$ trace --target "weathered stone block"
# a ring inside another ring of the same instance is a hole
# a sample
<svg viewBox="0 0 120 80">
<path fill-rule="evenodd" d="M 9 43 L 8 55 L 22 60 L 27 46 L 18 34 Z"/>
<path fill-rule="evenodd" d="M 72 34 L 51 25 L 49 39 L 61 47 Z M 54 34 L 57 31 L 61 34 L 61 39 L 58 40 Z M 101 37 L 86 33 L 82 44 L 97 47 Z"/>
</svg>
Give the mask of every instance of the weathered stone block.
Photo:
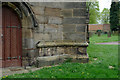
<svg viewBox="0 0 120 80">
<path fill-rule="evenodd" d="M 48 17 L 45 16 L 35 15 L 37 20 L 39 24 L 47 24 L 48 22 Z"/>
<path fill-rule="evenodd" d="M 78 50 L 80 53 L 85 54 L 87 53 L 87 48 L 85 47 L 79 47 Z"/>
<path fill-rule="evenodd" d="M 50 16 L 60 16 L 61 12 L 61 9 L 57 8 L 47 8 L 49 7 L 45 8 L 45 15 Z"/>
<path fill-rule="evenodd" d="M 52 55 L 56 55 L 57 53 L 56 49 L 58 48 L 54 47 L 50 50 L 52 50 Z"/>
<path fill-rule="evenodd" d="M 42 48 L 43 52 L 43 56 L 48 56 L 47 52 L 47 48 Z"/>
<path fill-rule="evenodd" d="M 63 38 L 62 32 L 55 32 L 51 33 L 52 37 L 51 38 L 52 41 L 62 41 L 62 36 Z"/>
<path fill-rule="evenodd" d="M 48 53 L 48 48 L 40 48 L 39 51 L 39 56 L 42 56 L 40 57 L 45 56 L 50 56 Z"/>
<path fill-rule="evenodd" d="M 61 15 L 63 15 L 65 17 L 72 17 L 72 13 L 73 13 L 72 9 L 64 9 L 63 11 L 62 9 Z"/>
<path fill-rule="evenodd" d="M 37 2 L 30 2 L 28 3 L 32 6 L 39 6 L 39 3 Z"/>
<path fill-rule="evenodd" d="M 86 6 L 86 2 L 66 2 L 68 3 L 64 3 L 64 8 L 68 8 L 66 9 L 73 8 L 85 8 Z"/>
<path fill-rule="evenodd" d="M 48 23 L 51 24 L 61 24 L 62 22 L 62 18 L 56 17 L 49 17 Z"/>
<path fill-rule="evenodd" d="M 43 34 L 35 33 L 34 34 L 34 40 L 36 44 L 39 40 L 43 40 L 42 39 Z"/>
<path fill-rule="evenodd" d="M 46 32 L 46 34 L 40 33 L 34 33 L 34 40 L 36 44 L 38 41 L 43 41 L 41 40 L 47 41 L 51 41 L 51 34 L 47 34 Z"/>
<path fill-rule="evenodd" d="M 37 33 L 43 33 L 45 24 L 39 24 L 39 25 L 34 31 Z"/>
<path fill-rule="evenodd" d="M 45 24 L 45 32 L 49 32 L 47 33 L 53 32 L 57 32 L 58 26 L 54 24 Z"/>
<path fill-rule="evenodd" d="M 53 49 L 52 48 L 48 48 L 48 50 L 47 54 L 50 56 L 54 55 L 53 54 Z"/>
<path fill-rule="evenodd" d="M 63 29 L 63 25 L 50 24 L 45 24 L 44 33 L 54 34 L 58 33 L 57 34 L 61 33 Z"/>
<path fill-rule="evenodd" d="M 65 54 L 75 54 L 73 55 L 77 54 L 77 48 L 73 47 L 66 47 L 64 48 L 65 50 L 64 49 Z"/>
<path fill-rule="evenodd" d="M 67 41 L 65 40 L 71 41 L 69 40 L 79 42 L 82 42 L 80 43 L 85 42 L 85 33 L 63 33 L 64 40 Z"/>
<path fill-rule="evenodd" d="M 73 9 L 73 16 L 86 16 L 87 15 L 86 11 L 86 7 L 85 9 Z"/>
<path fill-rule="evenodd" d="M 25 35 L 24 34 L 25 38 L 32 38 L 32 30 L 30 29 L 25 29 L 24 33 Z"/>
<path fill-rule="evenodd" d="M 57 54 L 64 54 L 64 48 L 62 47 L 57 47 Z"/>
<path fill-rule="evenodd" d="M 76 25 L 70 24 L 64 24 L 63 27 L 64 25 L 63 30 L 63 32 L 75 32 Z"/>
<path fill-rule="evenodd" d="M 44 13 L 44 7 L 38 6 L 33 6 L 31 7 L 34 13 L 35 14 L 39 15 L 43 15 Z"/>
<path fill-rule="evenodd" d="M 50 65 L 62 63 L 64 60 L 64 59 L 68 57 L 67 55 L 55 55 L 53 56 L 49 56 L 39 57 L 37 58 L 35 64 L 36 62 L 35 66 L 37 67 L 48 66 L 49 65 L 50 67 Z"/>
<path fill-rule="evenodd" d="M 63 24 L 85 24 L 86 22 L 86 18 L 64 18 L 63 20 Z"/>
<path fill-rule="evenodd" d="M 82 24 L 76 26 L 76 32 L 85 32 L 86 26 L 87 25 L 80 25 Z"/>
<path fill-rule="evenodd" d="M 45 7 L 58 8 L 64 8 L 64 3 L 62 2 L 31 2 L 30 4 L 33 6 L 41 6 Z"/>
<path fill-rule="evenodd" d="M 42 38 L 43 37 L 42 39 L 45 41 L 51 41 L 51 34 L 43 34 Z"/>
<path fill-rule="evenodd" d="M 43 56 L 52 56 L 53 54 L 53 48 L 42 48 Z"/>
<path fill-rule="evenodd" d="M 42 48 L 40 48 L 39 51 L 39 55 L 40 57 L 43 56 Z"/>
<path fill-rule="evenodd" d="M 63 25 L 58 25 L 57 32 L 59 33 L 63 32 Z"/>
</svg>

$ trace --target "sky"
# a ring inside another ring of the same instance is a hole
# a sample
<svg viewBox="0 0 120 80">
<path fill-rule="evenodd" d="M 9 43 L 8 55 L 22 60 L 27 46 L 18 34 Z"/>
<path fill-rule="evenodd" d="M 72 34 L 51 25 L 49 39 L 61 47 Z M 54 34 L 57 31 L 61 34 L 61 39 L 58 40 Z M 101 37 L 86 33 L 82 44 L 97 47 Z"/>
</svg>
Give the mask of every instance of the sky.
<svg viewBox="0 0 120 80">
<path fill-rule="evenodd" d="M 99 5 L 100 11 L 101 13 L 103 9 L 106 8 L 110 9 L 111 3 L 112 0 L 97 0 L 99 1 Z"/>
</svg>

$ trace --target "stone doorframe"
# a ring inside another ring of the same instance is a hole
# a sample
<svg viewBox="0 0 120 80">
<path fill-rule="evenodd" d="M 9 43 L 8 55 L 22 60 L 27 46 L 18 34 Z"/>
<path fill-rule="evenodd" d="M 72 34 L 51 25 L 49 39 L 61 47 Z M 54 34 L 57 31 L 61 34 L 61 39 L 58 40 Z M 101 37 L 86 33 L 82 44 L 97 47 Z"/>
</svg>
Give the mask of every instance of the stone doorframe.
<svg viewBox="0 0 120 80">
<path fill-rule="evenodd" d="M 33 13 L 31 9 L 28 4 L 29 3 L 23 2 L 2 2 L 2 5 L 5 5 L 11 8 L 17 13 L 20 18 L 22 25 L 22 66 L 27 65 L 25 64 L 30 65 L 31 65 L 32 59 L 34 58 L 35 50 L 34 51 L 35 47 L 34 41 L 33 36 L 34 38 L 33 33 L 34 27 L 37 27 L 37 23 L 36 18 L 35 18 Z M 27 62 L 26 60 L 27 58 Z"/>
</svg>

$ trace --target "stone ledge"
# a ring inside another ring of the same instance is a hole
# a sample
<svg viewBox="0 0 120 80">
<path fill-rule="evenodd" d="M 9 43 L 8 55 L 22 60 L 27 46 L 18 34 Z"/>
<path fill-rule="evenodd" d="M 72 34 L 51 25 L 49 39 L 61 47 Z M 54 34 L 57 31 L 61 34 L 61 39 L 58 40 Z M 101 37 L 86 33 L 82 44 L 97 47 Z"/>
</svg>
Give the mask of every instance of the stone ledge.
<svg viewBox="0 0 120 80">
<path fill-rule="evenodd" d="M 69 61 L 70 59 L 70 62 L 76 62 L 83 63 L 87 63 L 89 59 L 88 55 L 83 55 L 85 56 L 81 55 L 74 55 L 64 54 L 62 55 L 48 56 L 43 57 L 39 57 L 36 59 L 35 66 L 38 67 L 48 66 L 57 64 L 62 63 L 68 60 Z"/>
<path fill-rule="evenodd" d="M 45 43 L 41 42 L 43 43 L 38 43 L 37 46 L 38 48 L 47 47 L 59 47 L 66 46 L 70 46 L 83 47 L 87 47 L 88 45 L 87 41 L 86 43 L 82 43 L 72 42 L 43 42 Z"/>
</svg>

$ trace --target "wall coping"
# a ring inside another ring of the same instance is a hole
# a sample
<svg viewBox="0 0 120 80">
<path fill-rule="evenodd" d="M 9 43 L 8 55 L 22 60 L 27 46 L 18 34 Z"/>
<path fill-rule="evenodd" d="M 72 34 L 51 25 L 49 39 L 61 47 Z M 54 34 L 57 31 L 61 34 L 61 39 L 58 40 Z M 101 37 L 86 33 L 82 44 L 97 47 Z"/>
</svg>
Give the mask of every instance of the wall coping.
<svg viewBox="0 0 120 80">
<path fill-rule="evenodd" d="M 87 47 L 88 45 L 87 41 L 86 43 L 82 43 L 72 42 L 43 42 L 45 43 L 41 42 L 43 43 L 39 43 L 36 45 L 38 48 L 47 47 L 62 47 L 66 46 L 79 47 Z"/>
</svg>

